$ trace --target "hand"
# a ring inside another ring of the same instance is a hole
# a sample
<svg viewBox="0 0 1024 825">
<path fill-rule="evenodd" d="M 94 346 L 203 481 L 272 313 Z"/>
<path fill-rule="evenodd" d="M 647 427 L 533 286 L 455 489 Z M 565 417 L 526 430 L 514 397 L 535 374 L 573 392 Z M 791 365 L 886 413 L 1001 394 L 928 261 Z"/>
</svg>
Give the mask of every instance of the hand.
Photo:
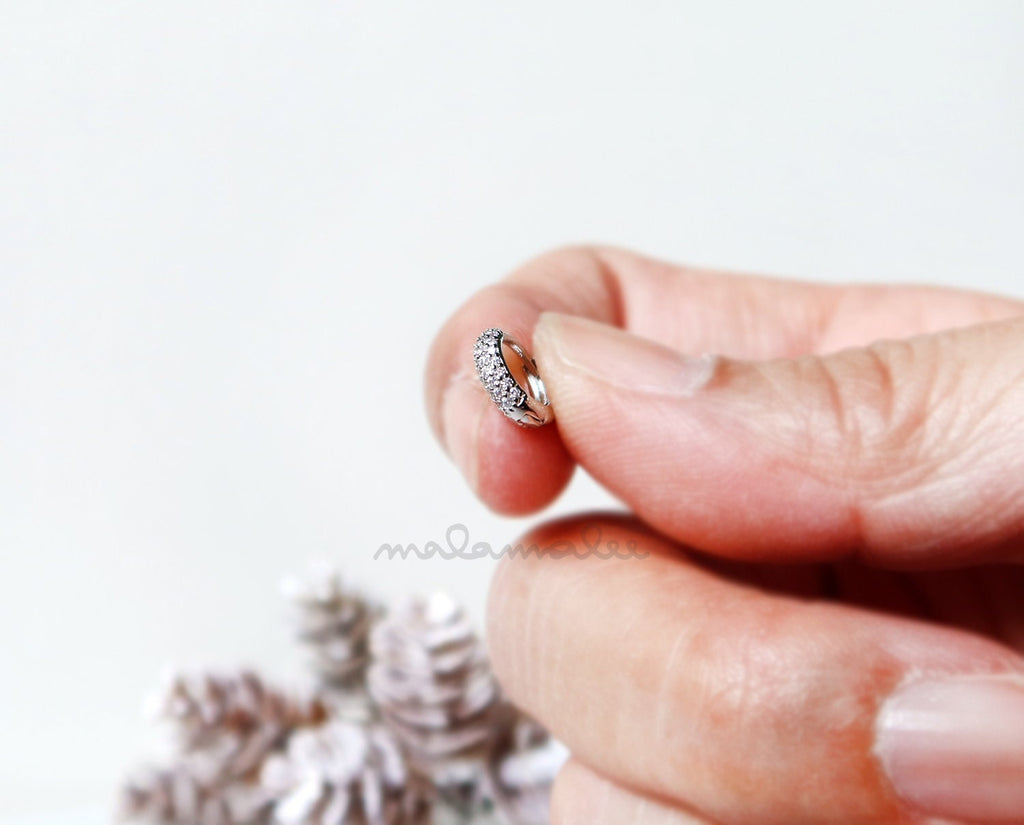
<svg viewBox="0 0 1024 825">
<path fill-rule="evenodd" d="M 522 540 L 544 546 L 560 540 L 580 544 L 581 530 L 600 525 L 602 542 L 635 543 L 648 559 L 505 558 L 492 585 L 487 629 L 496 672 L 514 700 L 545 723 L 574 753 L 553 792 L 554 824 L 759 825 L 1024 822 L 1024 306 L 1006 298 L 939 288 L 819 285 L 679 268 L 609 248 L 550 253 L 476 295 L 449 320 L 434 344 L 428 364 L 427 407 L 435 431 L 478 495 L 499 512 L 526 514 L 555 499 L 578 463 L 624 502 L 634 515 L 591 515 L 542 525 Z M 488 400 L 471 369 L 472 342 L 488 326 L 499 326 L 531 346 L 556 412 L 556 425 L 529 431 L 511 424 Z"/>
</svg>

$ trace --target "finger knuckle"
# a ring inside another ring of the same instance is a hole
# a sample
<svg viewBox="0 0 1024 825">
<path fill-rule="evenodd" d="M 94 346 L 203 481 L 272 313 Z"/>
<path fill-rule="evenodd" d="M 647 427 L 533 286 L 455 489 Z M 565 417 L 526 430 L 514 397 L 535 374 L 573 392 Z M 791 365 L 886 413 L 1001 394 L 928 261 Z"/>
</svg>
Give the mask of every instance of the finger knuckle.
<svg viewBox="0 0 1024 825">
<path fill-rule="evenodd" d="M 814 406 L 823 419 L 808 422 L 807 431 L 821 470 L 864 492 L 917 483 L 934 469 L 936 456 L 933 443 L 945 417 L 945 403 L 951 393 L 949 372 L 942 369 L 939 348 L 933 339 L 923 338 L 914 340 L 886 341 L 831 356 L 806 359 L 803 366 L 824 397 Z"/>
</svg>

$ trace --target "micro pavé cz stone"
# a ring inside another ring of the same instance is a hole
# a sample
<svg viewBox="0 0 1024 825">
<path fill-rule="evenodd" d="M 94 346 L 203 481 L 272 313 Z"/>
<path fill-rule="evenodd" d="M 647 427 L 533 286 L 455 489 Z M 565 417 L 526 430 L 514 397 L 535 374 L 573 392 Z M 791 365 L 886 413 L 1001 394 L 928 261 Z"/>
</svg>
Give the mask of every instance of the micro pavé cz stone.
<svg viewBox="0 0 1024 825">
<path fill-rule="evenodd" d="M 473 352 L 474 363 L 481 382 L 493 401 L 506 416 L 520 425 L 538 427 L 553 421 L 554 415 L 543 382 L 538 374 L 535 361 L 519 343 L 498 328 L 491 328 L 484 331 L 476 340 Z M 515 379 L 505 359 L 504 347 L 510 350 L 519 358 L 527 387 L 523 387 Z"/>
</svg>

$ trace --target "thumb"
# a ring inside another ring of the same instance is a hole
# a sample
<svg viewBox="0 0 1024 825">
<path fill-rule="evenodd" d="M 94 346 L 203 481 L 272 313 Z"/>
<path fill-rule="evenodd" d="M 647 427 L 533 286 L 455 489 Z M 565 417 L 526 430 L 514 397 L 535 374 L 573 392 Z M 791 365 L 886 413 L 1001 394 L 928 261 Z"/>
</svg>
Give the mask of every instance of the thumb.
<svg viewBox="0 0 1024 825">
<path fill-rule="evenodd" d="M 691 357 L 603 324 L 550 312 L 541 316 L 534 333 L 534 352 L 554 406 L 562 439 L 579 463 L 649 523 L 682 542 L 712 553 L 763 560 L 829 560 L 854 554 L 889 567 L 939 567 L 974 561 L 1021 560 L 1024 518 L 1024 319 L 985 324 L 817 356 L 748 362 L 706 355 Z"/>
</svg>

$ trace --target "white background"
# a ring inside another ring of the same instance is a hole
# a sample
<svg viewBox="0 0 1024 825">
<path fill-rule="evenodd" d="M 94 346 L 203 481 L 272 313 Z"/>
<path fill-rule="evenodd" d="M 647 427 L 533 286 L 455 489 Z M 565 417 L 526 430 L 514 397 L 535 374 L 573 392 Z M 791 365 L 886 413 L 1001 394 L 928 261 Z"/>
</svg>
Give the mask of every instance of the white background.
<svg viewBox="0 0 1024 825">
<path fill-rule="evenodd" d="M 0 812 L 14 817 L 77 809 L 102 819 L 122 770 L 145 752 L 151 734 L 138 709 L 166 661 L 187 665 L 253 663 L 281 675 L 299 672 L 276 589 L 280 576 L 317 557 L 336 558 L 359 581 L 385 595 L 444 586 L 480 615 L 490 566 L 488 562 L 373 562 L 381 542 L 441 540 L 449 523 L 465 522 L 475 540 L 507 541 L 527 524 L 490 516 L 471 498 L 427 431 L 420 394 L 423 352 L 434 331 L 469 293 L 538 251 L 568 242 L 600 239 L 679 260 L 816 278 L 931 281 L 1020 293 L 1024 218 L 1024 4 L 1000 3 L 471 2 L 4 2 L 0 6 L 0 746 Z M 605 500 L 580 479 L 557 510 Z"/>
</svg>

